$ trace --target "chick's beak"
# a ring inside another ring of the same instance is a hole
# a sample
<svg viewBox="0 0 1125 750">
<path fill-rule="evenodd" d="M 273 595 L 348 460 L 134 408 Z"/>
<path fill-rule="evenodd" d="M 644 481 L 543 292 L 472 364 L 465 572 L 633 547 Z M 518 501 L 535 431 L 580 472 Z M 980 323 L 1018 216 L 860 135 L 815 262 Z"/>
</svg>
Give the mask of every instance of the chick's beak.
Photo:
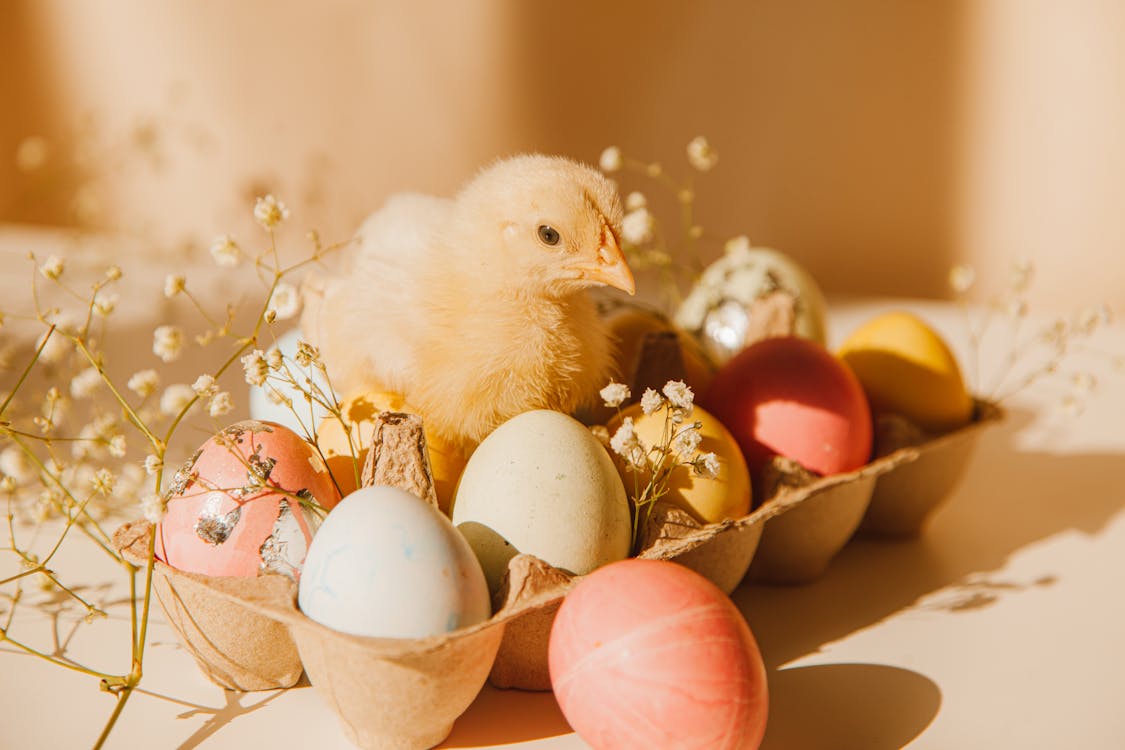
<svg viewBox="0 0 1125 750">
<path fill-rule="evenodd" d="M 631 295 L 635 294 L 635 280 L 622 251 L 613 234 L 608 231 L 604 233 L 594 261 L 583 260 L 573 266 L 579 278 L 586 281 L 603 284 L 619 289 Z"/>
</svg>

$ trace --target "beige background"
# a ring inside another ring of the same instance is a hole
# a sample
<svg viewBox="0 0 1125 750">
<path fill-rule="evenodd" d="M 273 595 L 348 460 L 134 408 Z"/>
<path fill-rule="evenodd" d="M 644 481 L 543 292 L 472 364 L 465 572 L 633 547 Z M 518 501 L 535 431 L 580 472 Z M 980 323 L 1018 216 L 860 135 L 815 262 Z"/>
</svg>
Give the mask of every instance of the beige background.
<svg viewBox="0 0 1125 750">
<path fill-rule="evenodd" d="M 561 152 L 593 162 L 609 143 L 685 175 L 683 145 L 705 133 L 720 152 L 720 166 L 698 183 L 701 220 L 715 241 L 704 247 L 705 258 L 717 254 L 720 240 L 737 232 L 787 251 L 809 267 L 827 291 L 942 297 L 949 265 L 966 261 L 979 268 L 986 288 L 999 289 L 1014 257 L 1031 256 L 1040 270 L 1033 305 L 1066 310 L 1101 298 L 1125 310 L 1125 4 L 1112 0 L 851 1 L 825 0 L 671 3 L 382 2 L 278 3 L 266 1 L 3 0 L 0 11 L 0 221 L 107 228 L 139 236 L 150 253 L 203 261 L 210 238 L 227 230 L 249 235 L 248 207 L 254 195 L 273 190 L 292 207 L 295 225 L 342 239 L 390 192 L 409 188 L 448 193 L 483 163 L 499 155 L 529 149 Z M 27 137 L 45 137 L 49 156 L 43 166 L 28 171 Z M 25 144 L 23 170 L 14 155 Z"/>
</svg>

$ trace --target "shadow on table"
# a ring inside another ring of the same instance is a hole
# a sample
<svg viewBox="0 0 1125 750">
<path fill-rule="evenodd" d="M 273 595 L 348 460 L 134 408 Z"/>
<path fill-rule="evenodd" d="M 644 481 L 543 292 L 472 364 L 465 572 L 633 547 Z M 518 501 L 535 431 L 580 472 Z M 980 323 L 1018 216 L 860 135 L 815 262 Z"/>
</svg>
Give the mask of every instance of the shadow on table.
<svg viewBox="0 0 1125 750">
<path fill-rule="evenodd" d="M 515 690 L 498 690 L 486 685 L 469 710 L 457 720 L 450 736 L 439 748 L 472 748 L 519 743 L 569 734 L 573 731 L 567 723 L 551 692 L 530 692 Z"/>
<path fill-rule="evenodd" d="M 1031 582 L 1010 581 L 995 573 L 1017 551 L 1063 531 L 1074 530 L 1094 536 L 1125 507 L 1125 456 L 1118 454 L 1089 454 L 1069 455 L 1023 451 L 1015 445 L 1017 435 L 1032 422 L 1033 414 L 1016 412 L 997 428 L 983 434 L 974 461 L 958 493 L 941 508 L 919 538 L 893 541 L 857 537 L 835 559 L 824 577 L 808 585 L 789 587 L 743 585 L 732 597 L 747 617 L 769 668 L 777 667 L 902 610 L 916 606 L 920 598 L 942 589 L 951 595 L 927 606 L 956 614 L 979 609 L 1030 587 L 1053 585 L 1056 579 L 1050 572 Z"/>
<path fill-rule="evenodd" d="M 900 668 L 870 664 L 850 663 L 796 667 L 772 671 L 769 676 L 770 696 L 770 714 L 762 750 L 785 750 L 793 748 L 832 748 L 836 750 L 890 750 L 900 748 L 922 732 L 935 717 L 941 702 L 941 693 L 936 684 L 918 673 Z"/>
</svg>

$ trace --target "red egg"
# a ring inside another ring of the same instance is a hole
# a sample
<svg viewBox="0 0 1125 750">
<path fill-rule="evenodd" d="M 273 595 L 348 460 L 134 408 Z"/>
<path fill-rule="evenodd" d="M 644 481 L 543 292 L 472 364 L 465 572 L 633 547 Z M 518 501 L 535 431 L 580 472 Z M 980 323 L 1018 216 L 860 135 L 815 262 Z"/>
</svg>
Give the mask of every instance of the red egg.
<svg viewBox="0 0 1125 750">
<path fill-rule="evenodd" d="M 630 559 L 604 566 L 583 579 L 563 602 L 554 622 L 549 641 L 549 671 L 555 696 L 567 721 L 594 750 L 669 748 L 718 750 L 757 749 L 765 731 L 768 706 L 766 675 L 758 647 L 742 615 L 721 590 L 695 572 L 672 562 Z"/>
<path fill-rule="evenodd" d="M 283 426 L 272 422 L 243 421 L 226 428 L 207 441 L 172 478 L 167 509 L 156 534 L 156 557 L 176 569 L 212 576 L 254 576 L 266 572 L 277 572 L 296 578 L 302 564 L 318 518 L 307 509 L 305 500 L 313 500 L 327 510 L 341 499 L 324 462 L 298 434 Z"/>
<path fill-rule="evenodd" d="M 721 420 L 736 438 L 755 477 L 775 454 L 790 458 L 815 473 L 827 475 L 855 470 L 868 462 L 872 448 L 872 421 L 867 399 L 858 380 L 848 367 L 815 342 L 794 337 L 761 340 L 740 353 L 726 364 L 716 376 L 702 401 L 703 406 Z"/>
</svg>

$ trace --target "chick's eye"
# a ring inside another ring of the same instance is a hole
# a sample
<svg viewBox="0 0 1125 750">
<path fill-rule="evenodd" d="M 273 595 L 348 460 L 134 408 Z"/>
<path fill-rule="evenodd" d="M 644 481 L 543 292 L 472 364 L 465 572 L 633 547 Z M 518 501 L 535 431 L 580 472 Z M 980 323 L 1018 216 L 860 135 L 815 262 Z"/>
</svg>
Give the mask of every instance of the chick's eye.
<svg viewBox="0 0 1125 750">
<path fill-rule="evenodd" d="M 560 235 L 558 231 L 549 225 L 540 225 L 538 228 L 538 236 L 541 241 L 548 246 L 556 246 L 560 240 Z"/>
</svg>

